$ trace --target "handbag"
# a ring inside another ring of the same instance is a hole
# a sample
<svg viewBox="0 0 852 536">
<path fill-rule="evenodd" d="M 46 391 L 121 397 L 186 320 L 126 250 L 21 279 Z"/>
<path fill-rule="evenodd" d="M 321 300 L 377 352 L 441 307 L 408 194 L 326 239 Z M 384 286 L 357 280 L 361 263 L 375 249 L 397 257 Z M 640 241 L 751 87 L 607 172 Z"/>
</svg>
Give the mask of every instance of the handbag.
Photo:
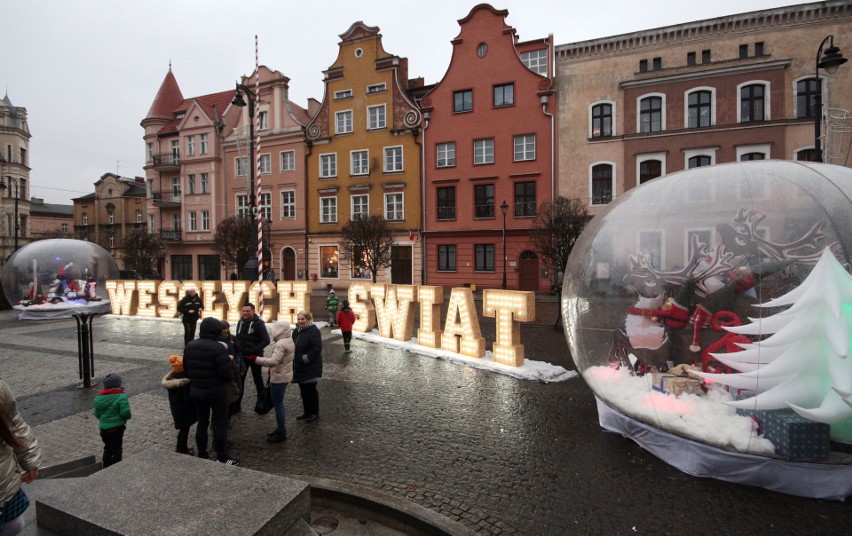
<svg viewBox="0 0 852 536">
<path fill-rule="evenodd" d="M 266 383 L 261 393 L 259 395 L 254 410 L 257 414 L 264 415 L 270 412 L 273 408 L 272 396 L 270 387 L 271 375 L 269 375 Z"/>
</svg>

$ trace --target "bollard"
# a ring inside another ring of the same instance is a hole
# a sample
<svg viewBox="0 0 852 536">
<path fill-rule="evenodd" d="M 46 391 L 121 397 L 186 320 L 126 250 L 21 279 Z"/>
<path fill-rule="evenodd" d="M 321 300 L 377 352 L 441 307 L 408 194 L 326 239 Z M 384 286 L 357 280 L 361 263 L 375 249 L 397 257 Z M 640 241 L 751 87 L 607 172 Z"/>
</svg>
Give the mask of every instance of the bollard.
<svg viewBox="0 0 852 536">
<path fill-rule="evenodd" d="M 78 387 L 88 388 L 92 386 L 92 379 L 94 375 L 93 345 L 92 328 L 92 321 L 95 315 L 83 313 L 75 313 L 74 316 L 77 322 L 79 370 L 79 377 L 84 383 Z"/>
</svg>

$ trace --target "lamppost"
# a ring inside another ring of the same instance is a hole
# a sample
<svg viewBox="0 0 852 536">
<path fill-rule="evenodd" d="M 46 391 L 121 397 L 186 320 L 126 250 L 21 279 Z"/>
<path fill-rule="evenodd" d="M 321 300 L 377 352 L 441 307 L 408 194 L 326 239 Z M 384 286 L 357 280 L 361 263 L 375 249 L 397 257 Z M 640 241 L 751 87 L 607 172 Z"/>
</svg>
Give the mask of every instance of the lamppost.
<svg viewBox="0 0 852 536">
<path fill-rule="evenodd" d="M 815 162 L 824 162 L 822 154 L 821 143 L 822 95 L 822 85 L 819 75 L 819 69 L 821 68 L 829 74 L 835 73 L 839 66 L 847 62 L 840 52 L 839 48 L 834 46 L 833 41 L 833 35 L 829 35 L 824 38 L 819 47 L 817 52 L 815 73 L 816 85 L 816 93 L 814 105 L 815 151 Z M 823 48 L 828 41 L 829 46 L 823 55 Z"/>
<path fill-rule="evenodd" d="M 18 247 L 18 240 L 20 228 L 18 211 L 19 205 L 19 186 L 18 181 L 11 176 L 2 176 L 0 179 L 0 189 L 6 189 L 7 187 L 3 179 L 9 179 L 15 186 L 14 215 L 15 220 L 14 231 L 14 251 L 17 251 Z"/>
<path fill-rule="evenodd" d="M 503 264 L 502 285 L 502 289 L 507 289 L 507 279 L 506 258 L 507 260 L 506 251 L 506 217 L 509 206 L 504 199 L 500 207 L 503 216 L 502 239 Z"/>
<path fill-rule="evenodd" d="M 255 151 L 254 124 L 254 117 L 255 113 L 254 102 L 256 95 L 245 85 L 237 83 L 235 96 L 230 104 L 240 107 L 248 105 L 249 119 L 249 146 L 250 154 L 247 165 L 250 178 L 248 191 L 249 195 L 249 205 L 252 222 L 251 229 L 251 252 L 248 260 L 242 269 L 242 280 L 254 281 L 258 279 L 258 263 L 256 249 L 258 240 L 257 229 L 257 212 L 255 194 L 255 173 L 253 160 Z M 243 97 L 244 93 L 248 102 Z"/>
</svg>

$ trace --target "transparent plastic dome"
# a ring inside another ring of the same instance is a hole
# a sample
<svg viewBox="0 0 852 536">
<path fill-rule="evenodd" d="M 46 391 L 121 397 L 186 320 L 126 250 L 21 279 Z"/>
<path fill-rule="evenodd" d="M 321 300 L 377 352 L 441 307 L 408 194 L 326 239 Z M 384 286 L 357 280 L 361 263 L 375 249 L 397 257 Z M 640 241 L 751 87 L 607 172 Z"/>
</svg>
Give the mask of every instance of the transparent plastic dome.
<svg viewBox="0 0 852 536">
<path fill-rule="evenodd" d="M 627 192 L 591 221 L 573 250 L 565 274 L 561 306 L 567 338 L 575 364 L 601 403 L 618 413 L 643 424 L 720 449 L 773 458 L 838 463 L 831 453 L 788 454 L 784 443 L 768 433 L 761 420 L 790 414 L 792 419 L 805 419 L 823 446 L 831 441 L 852 442 L 852 358 L 849 354 L 852 309 L 849 273 L 852 237 L 852 170 L 838 166 L 787 161 L 764 161 L 727 164 L 684 171 L 653 180 Z M 817 273 L 817 265 L 826 254 L 832 267 Z M 848 454 L 839 463 L 850 464 Z"/>
<path fill-rule="evenodd" d="M 33 319 L 69 316 L 75 313 L 106 313 L 110 311 L 109 298 L 105 283 L 106 279 L 117 279 L 119 274 L 116 262 L 105 249 L 91 242 L 69 239 L 50 239 L 33 242 L 23 247 L 9 257 L 2 274 L 3 288 L 6 297 L 21 319 Z"/>
</svg>

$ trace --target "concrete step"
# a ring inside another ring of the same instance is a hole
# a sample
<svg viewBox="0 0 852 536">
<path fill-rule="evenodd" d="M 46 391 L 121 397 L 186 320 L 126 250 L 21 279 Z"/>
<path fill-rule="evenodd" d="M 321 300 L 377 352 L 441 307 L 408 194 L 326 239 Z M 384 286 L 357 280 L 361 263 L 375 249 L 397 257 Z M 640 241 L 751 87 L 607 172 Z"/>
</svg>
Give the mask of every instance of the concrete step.
<svg viewBox="0 0 852 536">
<path fill-rule="evenodd" d="M 82 468 L 86 468 L 95 465 L 100 466 L 100 462 L 97 462 L 94 455 L 55 464 L 39 469 L 39 479 L 59 478 L 68 473 Z M 86 476 L 93 473 L 90 472 L 83 475 L 66 475 L 69 476 Z"/>
</svg>

